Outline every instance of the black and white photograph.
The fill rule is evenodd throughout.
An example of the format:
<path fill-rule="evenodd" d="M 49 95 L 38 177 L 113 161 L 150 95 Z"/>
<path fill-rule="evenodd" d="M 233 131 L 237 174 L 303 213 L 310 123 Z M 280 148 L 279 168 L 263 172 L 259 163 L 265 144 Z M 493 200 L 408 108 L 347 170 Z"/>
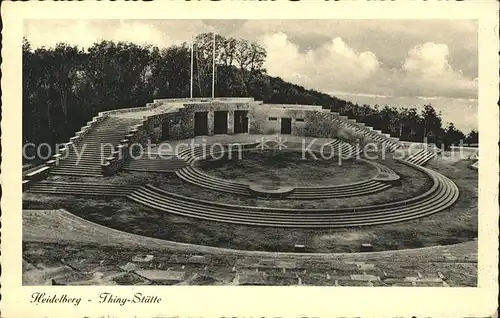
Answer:
<path fill-rule="evenodd" d="M 65 21 L 30 20 L 25 23 L 23 50 L 23 217 L 23 279 L 25 284 L 120 284 L 379 286 L 477 286 L 477 178 L 478 154 L 477 93 L 477 23 L 473 21 L 295 21 L 291 20 Z M 362 34 L 376 28 L 378 35 L 367 40 Z M 136 37 L 126 31 L 141 28 Z"/>
<path fill-rule="evenodd" d="M 26 299 L 42 308 L 47 302 L 81 307 L 88 299 L 56 291 L 69 286 L 98 286 L 100 291 L 90 302 L 121 307 L 160 303 L 160 296 L 142 291 L 145 287 L 203 286 L 316 287 L 343 288 L 404 287 L 403 291 L 433 287 L 442 290 L 479 287 L 478 250 L 481 240 L 479 203 L 479 175 L 498 171 L 498 167 L 479 166 L 479 133 L 488 133 L 480 123 L 479 105 L 480 23 L 479 19 L 297 19 L 193 18 L 143 19 L 65 18 L 63 14 L 57 19 L 24 18 L 17 50 L 22 53 L 22 112 L 19 125 L 22 141 L 22 210 L 15 213 L 21 221 L 22 286 L 39 288 Z M 135 286 L 126 296 L 104 289 L 110 286 Z"/>

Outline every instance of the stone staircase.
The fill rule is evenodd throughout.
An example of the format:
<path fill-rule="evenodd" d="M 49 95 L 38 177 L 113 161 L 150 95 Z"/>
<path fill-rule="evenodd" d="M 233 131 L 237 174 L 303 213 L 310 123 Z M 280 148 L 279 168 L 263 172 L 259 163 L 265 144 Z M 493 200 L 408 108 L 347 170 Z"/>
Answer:
<path fill-rule="evenodd" d="M 113 117 L 109 116 L 96 125 L 90 132 L 74 143 L 70 145 L 66 158 L 60 158 L 50 173 L 56 175 L 83 176 L 102 176 L 101 171 L 101 163 L 103 163 L 104 159 L 111 155 L 115 148 L 128 132 L 130 127 L 138 123 L 141 119 Z"/>
<path fill-rule="evenodd" d="M 386 147 L 392 152 L 396 150 L 400 147 L 398 138 L 392 137 L 388 134 L 382 133 L 382 131 L 376 130 L 362 123 L 357 122 L 353 119 L 350 119 L 346 116 L 342 116 L 338 113 L 332 112 L 322 112 L 318 111 L 319 116 L 333 122 L 338 123 L 342 127 L 350 129 L 356 132 L 362 133 L 370 138 L 374 141 L 377 142 Z"/>
<path fill-rule="evenodd" d="M 176 155 L 169 155 L 169 156 L 157 154 L 148 154 L 141 158 L 133 159 L 128 161 L 122 170 L 129 171 L 152 172 L 174 172 L 178 170 L 186 167 L 186 161 L 177 157 Z"/>
<path fill-rule="evenodd" d="M 413 154 L 410 155 L 406 160 L 411 163 L 421 166 L 425 164 L 429 161 L 436 156 L 436 152 L 425 149 L 422 149 L 417 152 Z"/>

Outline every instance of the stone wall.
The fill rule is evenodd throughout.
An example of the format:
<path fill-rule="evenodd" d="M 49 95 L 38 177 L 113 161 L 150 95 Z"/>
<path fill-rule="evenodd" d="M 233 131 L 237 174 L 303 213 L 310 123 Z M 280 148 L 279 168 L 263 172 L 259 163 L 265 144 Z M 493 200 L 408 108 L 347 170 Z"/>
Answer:
<path fill-rule="evenodd" d="M 174 140 L 186 139 L 194 137 L 194 113 L 184 108 L 176 112 L 172 118 L 169 125 L 169 139 Z"/>
<path fill-rule="evenodd" d="M 194 136 L 194 117 L 196 112 L 208 112 L 208 131 L 209 135 L 213 135 L 214 131 L 214 111 L 228 111 L 227 128 L 228 134 L 234 133 L 234 112 L 237 110 L 243 110 L 250 111 L 256 108 L 257 104 L 253 102 L 224 102 L 215 100 L 208 103 L 196 102 L 184 104 L 184 108 L 180 109 L 173 117 L 173 121 L 169 126 L 169 135 L 170 139 L 175 140 L 193 138 Z"/>
<path fill-rule="evenodd" d="M 258 102 L 248 102 L 207 99 L 209 104 L 202 99 L 188 99 L 186 104 L 175 113 L 151 116 L 159 120 L 156 127 L 150 127 L 151 136 L 158 138 L 161 134 L 161 121 L 169 119 L 169 139 L 174 140 L 194 138 L 194 118 L 196 112 L 208 112 L 208 135 L 214 135 L 214 111 L 228 111 L 227 126 L 228 134 L 234 134 L 234 113 L 238 110 L 248 111 L 249 129 L 249 134 L 270 134 L 281 133 L 281 118 L 291 118 L 292 135 L 332 138 L 339 138 L 346 141 L 359 141 L 364 139 L 363 134 L 352 131 L 320 116 L 322 110 L 321 106 L 293 105 L 282 105 L 262 104 Z M 167 99 L 169 102 L 182 100 Z"/>
<path fill-rule="evenodd" d="M 307 116 L 309 113 L 313 113 L 314 108 L 296 108 L 280 107 L 282 108 L 267 107 L 271 105 L 264 105 L 260 107 L 256 107 L 249 115 L 251 126 L 250 133 L 255 134 L 273 134 L 281 132 L 281 118 L 291 118 L 292 131 L 292 135 L 296 135 L 303 136 L 306 125 Z"/>
<path fill-rule="evenodd" d="M 110 157 L 106 158 L 105 162 L 102 164 L 101 169 L 103 175 L 111 175 L 120 170 L 128 159 L 132 156 L 137 156 L 146 151 L 150 140 L 156 140 L 161 136 L 161 126 L 164 120 L 169 120 L 176 113 L 165 113 L 163 114 L 158 114 L 150 116 L 141 120 L 139 124 L 133 126 L 125 137 L 117 146 Z"/>

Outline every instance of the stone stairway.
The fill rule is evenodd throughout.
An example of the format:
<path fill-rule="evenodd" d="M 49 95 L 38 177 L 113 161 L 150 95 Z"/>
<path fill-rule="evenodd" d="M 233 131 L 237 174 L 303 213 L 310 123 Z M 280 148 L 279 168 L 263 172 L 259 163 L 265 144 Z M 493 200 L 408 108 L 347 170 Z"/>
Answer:
<path fill-rule="evenodd" d="M 81 139 L 70 145 L 66 159 L 62 157 L 50 173 L 57 175 L 82 176 L 101 176 L 101 164 L 106 157 L 110 156 L 116 146 L 124 137 L 132 126 L 138 123 L 141 119 L 131 118 L 110 117 L 106 118 L 95 126 L 92 130 Z"/>
<path fill-rule="evenodd" d="M 422 149 L 422 150 L 410 155 L 406 160 L 411 163 L 422 166 L 436 156 L 436 152 L 427 150 L 426 149 Z"/>
<path fill-rule="evenodd" d="M 147 155 L 141 158 L 130 160 L 126 163 L 123 169 L 127 171 L 154 172 L 174 172 L 185 167 L 186 167 L 186 161 L 183 160 L 174 155 L 147 154 Z"/>
<path fill-rule="evenodd" d="M 360 132 L 386 147 L 392 152 L 396 150 L 400 147 L 398 138 L 391 137 L 389 134 L 385 134 L 378 130 L 375 130 L 371 127 L 365 125 L 365 124 L 357 122 L 353 119 L 350 119 L 346 116 L 340 116 L 340 114 L 333 112 L 318 112 L 319 116 L 333 122 L 337 123 L 341 126 L 352 130 L 356 132 Z"/>

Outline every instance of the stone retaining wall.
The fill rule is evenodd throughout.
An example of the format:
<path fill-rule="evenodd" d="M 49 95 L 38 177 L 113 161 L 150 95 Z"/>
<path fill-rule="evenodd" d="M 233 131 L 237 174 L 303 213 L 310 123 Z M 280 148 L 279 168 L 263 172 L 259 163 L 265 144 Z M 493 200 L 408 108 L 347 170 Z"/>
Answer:
<path fill-rule="evenodd" d="M 175 113 L 164 113 L 162 114 L 158 114 L 146 117 L 141 120 L 139 124 L 133 126 L 120 142 L 115 149 L 110 157 L 106 158 L 105 162 L 101 166 L 103 175 L 110 175 L 114 174 L 122 168 L 127 160 L 142 153 L 147 152 L 146 148 L 149 143 L 149 140 L 156 140 L 159 138 L 158 134 L 161 134 L 161 130 L 159 131 L 155 128 L 159 125 L 161 125 L 164 120 L 169 120 L 177 114 Z"/>

